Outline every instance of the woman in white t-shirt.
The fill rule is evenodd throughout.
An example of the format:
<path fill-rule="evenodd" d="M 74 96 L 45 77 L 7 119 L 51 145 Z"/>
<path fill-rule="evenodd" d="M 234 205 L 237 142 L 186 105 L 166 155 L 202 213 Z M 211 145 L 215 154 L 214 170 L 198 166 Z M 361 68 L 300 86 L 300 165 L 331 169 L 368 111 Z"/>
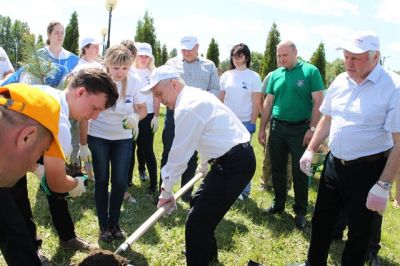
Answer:
<path fill-rule="evenodd" d="M 139 120 L 143 119 L 147 114 L 144 95 L 140 93 L 137 79 L 129 73 L 130 68 L 133 60 L 129 51 L 124 45 L 116 45 L 108 49 L 104 63 L 106 70 L 117 85 L 119 96 L 115 109 L 108 109 L 100 113 L 99 117 L 95 120 L 89 120 L 88 137 L 88 144 L 93 156 L 93 167 L 95 178 L 95 200 L 98 219 L 100 230 L 100 239 L 109 243 L 113 239 L 121 239 L 125 237 L 119 225 L 120 212 L 125 192 L 128 186 L 128 174 L 132 151 L 132 140 L 133 134 L 138 134 L 138 126 Z M 111 177 L 111 191 L 109 197 L 108 188 Z"/>
<path fill-rule="evenodd" d="M 261 87 L 261 78 L 257 73 L 249 69 L 251 60 L 251 54 L 247 45 L 241 43 L 236 45 L 231 49 L 230 58 L 230 70 L 223 73 L 220 79 L 220 90 L 219 99 L 234 112 L 239 119 L 252 135 L 256 130 L 256 126 L 255 124 L 260 111 L 262 98 Z M 239 199 L 245 199 L 249 197 L 250 193 L 250 182 L 239 197 Z"/>
<path fill-rule="evenodd" d="M 149 194 L 157 191 L 157 163 L 153 147 L 154 139 L 154 135 L 158 128 L 158 117 L 160 105 L 155 103 L 152 92 L 146 96 L 147 116 L 139 122 L 139 136 L 136 143 L 137 145 L 137 152 L 139 176 L 142 181 L 146 180 L 147 176 L 145 172 L 147 166 L 150 179 L 150 182 L 148 190 Z M 144 87 L 149 84 L 151 74 L 155 67 L 154 62 L 154 57 L 152 53 L 152 47 L 147 43 L 136 43 L 137 55 L 133 65 L 133 71 L 140 77 L 140 88 Z M 134 159 L 133 157 L 132 163 L 134 163 Z M 135 144 L 134 146 L 134 152 L 135 150 Z"/>

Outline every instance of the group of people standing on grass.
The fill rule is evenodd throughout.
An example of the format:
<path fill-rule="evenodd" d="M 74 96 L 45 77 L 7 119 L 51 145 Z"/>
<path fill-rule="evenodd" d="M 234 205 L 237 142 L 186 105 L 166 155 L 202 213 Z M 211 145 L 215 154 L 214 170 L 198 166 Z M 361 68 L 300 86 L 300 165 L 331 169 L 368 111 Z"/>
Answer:
<path fill-rule="evenodd" d="M 109 48 L 103 60 L 99 60 L 99 42 L 93 37 L 82 38 L 79 57 L 63 48 L 64 28 L 60 22 L 50 22 L 47 31 L 48 37 L 47 46 L 38 51 L 39 56 L 52 63 L 52 75 L 42 80 L 47 86 L 39 86 L 41 92 L 55 98 L 60 106 L 57 135 L 60 140 L 63 157 L 57 157 L 43 150 L 34 165 L 26 168 L 37 176 L 46 194 L 53 223 L 63 248 L 90 250 L 97 248 L 76 235 L 66 196 L 79 197 L 85 190 L 81 162 L 87 166 L 93 166 L 95 189 L 94 196 L 99 227 L 99 239 L 106 242 L 126 237 L 119 221 L 124 198 L 133 203 L 135 198 L 126 191 L 132 183 L 135 154 L 138 159 L 139 176 L 142 181 L 149 180 L 148 194 L 159 193 L 157 207 L 168 205 L 172 211 L 176 206 L 172 188 L 180 177 L 182 186 L 200 172 L 204 178 L 196 191 L 189 190 L 181 199 L 190 204 L 185 233 L 186 246 L 185 253 L 187 265 L 206 265 L 218 259 L 217 244 L 213 231 L 235 201 L 249 198 L 252 178 L 255 171 L 255 156 L 250 142 L 260 112 L 261 118 L 258 141 L 266 147 L 270 161 L 274 203 L 263 213 L 273 215 L 284 212 L 288 190 L 287 167 L 290 155 L 294 192 L 294 224 L 300 230 L 305 227 L 308 204 L 308 181 L 314 152 L 328 136 L 330 151 L 326 156 L 312 222 L 312 236 L 306 265 L 325 265 L 330 243 L 340 211 L 346 218 L 349 232 L 342 258 L 342 265 L 361 265 L 366 261 L 370 240 L 379 246 L 382 214 L 385 209 L 390 188 L 399 169 L 400 99 L 400 77 L 379 66 L 380 46 L 378 37 L 368 34 L 359 36 L 351 43 L 342 47 L 346 72 L 338 76 L 323 98 L 324 83 L 318 70 L 315 66 L 297 59 L 297 47 L 292 41 L 283 41 L 277 45 L 277 60 L 279 68 L 269 74 L 262 85 L 260 76 L 250 69 L 251 55 L 249 47 L 243 43 L 234 45 L 230 52 L 230 69 L 219 77 L 215 63 L 198 55 L 199 43 L 195 36 L 184 36 L 180 42 L 181 55 L 168 60 L 165 65 L 155 69 L 152 48 L 149 44 L 126 40 Z M 0 246 L 7 263 L 14 265 L 28 261 L 35 265 L 49 265 L 50 261 L 39 250 L 41 241 L 37 236 L 27 192 L 26 176 L 13 176 L 15 183 L 4 185 L 15 203 L 13 222 L 24 227 L 24 240 L 30 242 L 23 257 L 18 255 L 9 247 L 21 245 L 22 239 L 12 243 L 9 238 L 1 239 Z M 7 56 L 0 55 L 5 60 L 1 87 L 27 91 L 22 82 L 32 85 L 34 91 L 38 80 L 24 65 L 14 73 Z M 159 186 L 157 180 L 157 161 L 153 149 L 154 135 L 158 129 L 161 102 L 167 108 L 162 135 L 163 151 L 161 161 Z M 371 239 L 372 231 L 377 232 L 378 239 Z M 398 184 L 396 198 L 398 205 L 400 193 Z M 368 255 L 368 259 L 376 262 L 376 256 Z"/>

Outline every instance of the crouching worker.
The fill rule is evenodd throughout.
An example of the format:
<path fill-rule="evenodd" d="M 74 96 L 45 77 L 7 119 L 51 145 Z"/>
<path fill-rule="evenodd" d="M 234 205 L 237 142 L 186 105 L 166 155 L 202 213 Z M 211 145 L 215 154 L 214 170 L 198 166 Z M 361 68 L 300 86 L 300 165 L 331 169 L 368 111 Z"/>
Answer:
<path fill-rule="evenodd" d="M 250 145 L 250 135 L 247 130 L 231 110 L 218 100 L 214 95 L 196 88 L 186 86 L 178 71 L 166 66 L 161 66 L 152 73 L 150 80 L 150 84 L 141 90 L 145 94 L 152 91 L 155 98 L 160 101 L 170 109 L 174 109 L 175 129 L 175 137 L 168 158 L 168 163 L 160 170 L 163 181 L 157 207 L 170 203 L 172 211 L 177 206 L 172 191 L 174 185 L 187 167 L 187 163 L 195 150 L 200 153 L 201 163 L 198 168 L 197 172 L 202 172 L 205 176 L 199 188 L 194 194 L 190 203 L 191 207 L 187 218 L 185 234 L 186 248 L 186 257 L 187 265 L 207 265 L 218 258 L 216 240 L 214 236 L 214 230 L 245 187 L 250 182 L 255 170 L 255 157 L 253 149 Z M 210 169 L 208 172 L 208 162 L 210 162 Z"/>
<path fill-rule="evenodd" d="M 35 165 L 37 160 L 43 155 L 63 159 L 64 155 L 58 138 L 60 105 L 54 98 L 39 89 L 20 84 L 15 84 L 0 88 L 0 138 L 2 143 L 0 149 L 0 248 L 7 265 L 41 265 L 40 261 L 23 217 L 14 202 L 9 190 L 23 175 Z"/>

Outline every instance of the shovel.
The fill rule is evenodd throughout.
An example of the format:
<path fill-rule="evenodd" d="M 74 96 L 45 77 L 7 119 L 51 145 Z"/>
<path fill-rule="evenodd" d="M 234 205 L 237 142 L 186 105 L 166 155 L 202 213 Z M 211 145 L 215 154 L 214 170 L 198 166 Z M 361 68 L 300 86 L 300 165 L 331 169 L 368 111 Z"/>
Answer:
<path fill-rule="evenodd" d="M 157 209 L 157 211 L 152 214 L 141 226 L 126 239 L 124 243 L 122 243 L 114 253 L 116 254 L 120 254 L 125 251 L 129 247 L 136 241 L 150 228 L 167 212 L 171 205 L 165 205 Z M 200 173 L 196 175 L 187 183 L 174 195 L 176 201 L 187 191 L 192 187 L 193 187 L 196 182 L 204 176 Z"/>

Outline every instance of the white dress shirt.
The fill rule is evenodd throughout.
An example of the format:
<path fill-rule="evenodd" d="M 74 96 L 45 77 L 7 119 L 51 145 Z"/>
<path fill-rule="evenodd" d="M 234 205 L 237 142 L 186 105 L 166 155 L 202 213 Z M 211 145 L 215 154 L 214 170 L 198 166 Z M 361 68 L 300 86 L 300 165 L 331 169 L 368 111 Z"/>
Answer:
<path fill-rule="evenodd" d="M 187 167 L 187 163 L 196 149 L 200 153 L 201 161 L 204 163 L 211 159 L 220 157 L 238 144 L 250 141 L 250 134 L 237 117 L 230 109 L 220 102 L 218 98 L 208 92 L 193 87 L 185 86 L 177 97 L 174 115 L 175 123 L 175 136 L 168 158 L 167 164 L 162 168 L 161 173 L 163 180 L 163 186 L 166 191 L 171 191 L 173 186 L 178 180 Z"/>
<path fill-rule="evenodd" d="M 346 160 L 351 160 L 389 150 L 393 145 L 392 132 L 400 132 L 400 76 L 383 68 L 378 64 L 363 82 L 358 84 L 349 77 L 346 72 L 339 75 L 333 82 L 328 90 L 320 109 L 322 114 L 332 116 L 329 140 L 329 146 L 332 153 L 335 157 Z"/>

